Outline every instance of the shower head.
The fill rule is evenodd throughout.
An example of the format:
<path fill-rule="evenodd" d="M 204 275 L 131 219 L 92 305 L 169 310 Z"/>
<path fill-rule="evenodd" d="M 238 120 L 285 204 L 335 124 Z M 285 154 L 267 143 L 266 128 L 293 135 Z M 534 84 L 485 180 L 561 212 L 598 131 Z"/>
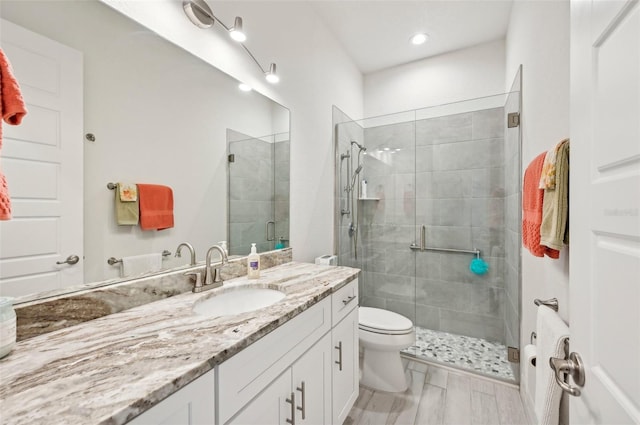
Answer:
<path fill-rule="evenodd" d="M 354 172 L 354 175 L 357 176 L 361 171 L 363 167 L 362 165 L 359 165 Z"/>
<path fill-rule="evenodd" d="M 354 144 L 361 150 L 359 151 L 366 151 L 366 147 L 365 147 L 357 142 L 353 140 L 351 141 L 351 145 L 355 145 Z"/>

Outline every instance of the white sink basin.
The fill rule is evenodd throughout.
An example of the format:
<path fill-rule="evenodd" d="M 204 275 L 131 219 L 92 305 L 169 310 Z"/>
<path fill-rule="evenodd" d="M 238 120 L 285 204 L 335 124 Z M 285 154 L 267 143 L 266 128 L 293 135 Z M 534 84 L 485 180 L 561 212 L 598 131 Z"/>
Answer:
<path fill-rule="evenodd" d="M 234 288 L 197 303 L 192 310 L 198 315 L 216 316 L 214 317 L 233 315 L 256 310 L 267 307 L 283 299 L 287 295 L 281 291 L 265 288 L 248 287 L 244 288 Z"/>

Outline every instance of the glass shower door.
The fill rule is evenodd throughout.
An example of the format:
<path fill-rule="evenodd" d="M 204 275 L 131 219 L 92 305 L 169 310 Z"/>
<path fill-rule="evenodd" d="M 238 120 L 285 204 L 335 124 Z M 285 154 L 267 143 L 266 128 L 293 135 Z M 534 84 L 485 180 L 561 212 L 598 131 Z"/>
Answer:
<path fill-rule="evenodd" d="M 229 156 L 228 163 L 228 227 L 228 239 L 229 253 L 233 255 L 248 255 L 252 243 L 256 243 L 258 252 L 273 250 L 276 243 L 276 225 L 275 158 L 276 144 L 273 136 L 259 137 L 251 137 L 228 129 L 227 135 Z M 283 195 L 283 189 L 279 189 L 279 196 Z"/>
<path fill-rule="evenodd" d="M 504 262 L 505 252 L 505 166 L 504 161 L 506 118 L 504 103 L 505 97 L 501 95 L 493 97 L 416 111 L 416 223 L 418 231 L 424 226 L 424 250 L 416 250 L 416 326 L 417 342 L 412 354 L 425 359 L 444 363 L 500 378 L 511 380 L 515 378 L 507 358 L 506 342 Z M 486 272 L 470 267 L 472 263 L 489 266 Z"/>

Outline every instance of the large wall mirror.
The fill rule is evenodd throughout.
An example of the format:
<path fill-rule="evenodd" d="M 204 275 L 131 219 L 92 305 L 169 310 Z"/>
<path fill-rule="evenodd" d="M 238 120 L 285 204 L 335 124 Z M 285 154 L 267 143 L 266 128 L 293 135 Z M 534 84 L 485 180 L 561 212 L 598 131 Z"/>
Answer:
<path fill-rule="evenodd" d="M 235 217 L 247 210 L 231 202 L 235 195 L 229 190 L 241 188 L 243 195 L 254 193 L 250 180 L 257 175 L 250 168 L 244 176 L 240 165 L 232 174 L 228 155 L 232 145 L 229 135 L 244 135 L 233 139 L 233 147 L 271 138 L 266 145 L 283 161 L 272 159 L 271 175 L 287 188 L 274 190 L 268 213 L 279 224 L 269 232 L 269 238 L 288 240 L 289 110 L 258 93 L 240 91 L 236 80 L 96 0 L 78 1 L 41 1 L 3 0 L 0 4 L 2 23 L 2 49 L 11 61 L 30 111 L 20 127 L 3 126 L 4 136 L 0 158 L 13 200 L 14 220 L 0 222 L 0 295 L 23 297 L 76 285 L 122 280 L 121 266 L 108 264 L 107 259 L 170 251 L 162 261 L 162 269 L 181 267 L 189 262 L 189 254 L 174 258 L 177 245 L 188 241 L 195 249 L 200 262 L 210 246 L 228 238 L 231 253 L 248 254 L 247 217 Z M 109 182 L 149 183 L 172 187 L 174 202 L 174 227 L 163 230 L 141 230 L 140 226 L 117 225 L 114 205 L 115 191 L 106 188 Z M 57 157 L 64 148 L 71 152 L 63 166 L 44 158 L 30 149 L 35 146 L 47 149 Z M 253 227 L 265 230 L 262 199 L 247 200 L 261 221 Z M 63 90 L 71 93 L 70 101 L 54 100 Z M 77 265 L 64 264 L 70 254 L 81 257 Z M 80 242 L 68 249 L 64 239 L 70 237 Z M 70 220 L 57 218 L 66 207 Z M 57 197 L 70 199 L 69 207 Z M 245 220 L 245 227 L 231 225 Z M 275 248 L 277 241 L 262 248 Z M 44 177 L 33 178 L 42 170 Z M 245 236 L 236 239 L 236 231 Z"/>

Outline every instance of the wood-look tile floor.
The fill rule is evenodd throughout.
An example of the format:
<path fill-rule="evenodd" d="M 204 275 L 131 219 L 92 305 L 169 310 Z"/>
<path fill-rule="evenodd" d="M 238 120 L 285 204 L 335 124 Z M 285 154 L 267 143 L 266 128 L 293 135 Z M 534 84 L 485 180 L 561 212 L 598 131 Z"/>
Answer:
<path fill-rule="evenodd" d="M 518 390 L 511 386 L 428 364 L 407 359 L 403 359 L 410 382 L 409 388 L 403 393 L 391 393 L 375 391 L 361 386 L 359 397 L 344 423 L 344 425 L 474 425 L 528 425 Z"/>

